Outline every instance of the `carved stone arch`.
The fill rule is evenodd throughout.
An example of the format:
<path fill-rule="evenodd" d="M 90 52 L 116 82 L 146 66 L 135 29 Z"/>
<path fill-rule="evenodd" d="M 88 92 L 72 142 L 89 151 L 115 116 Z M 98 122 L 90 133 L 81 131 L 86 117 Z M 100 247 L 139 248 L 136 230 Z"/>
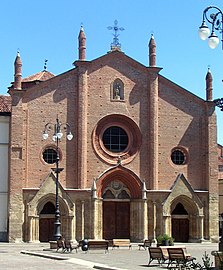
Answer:
<path fill-rule="evenodd" d="M 46 203 L 50 202 L 55 205 L 55 194 L 47 194 L 40 199 L 36 208 L 37 212 L 37 215 L 41 215 L 40 214 L 42 210 L 46 204 Z M 65 200 L 59 196 L 59 202 L 60 212 L 61 216 L 68 216 L 69 214 L 69 206 L 67 205 Z"/>
<path fill-rule="evenodd" d="M 172 211 L 176 206 L 178 202 L 181 202 L 184 206 L 188 213 L 193 213 L 199 215 L 203 215 L 204 207 L 200 199 L 184 176 L 183 174 L 179 174 L 172 188 L 171 192 L 164 202 L 163 203 L 163 215 L 166 216 L 170 216 Z M 182 195 L 182 190 L 184 191 L 184 195 Z"/>
<path fill-rule="evenodd" d="M 126 185 L 122 182 L 119 180 L 114 180 L 113 182 L 112 180 L 104 190 L 102 195 L 103 199 L 130 199 L 131 196 L 130 191 Z"/>
<path fill-rule="evenodd" d="M 127 188 L 130 198 L 137 199 L 141 199 L 142 197 L 142 188 L 143 184 L 137 175 L 136 175 L 131 171 L 121 166 L 117 166 L 115 167 L 110 169 L 100 176 L 100 178 L 96 181 L 97 187 L 98 197 L 102 197 L 103 192 L 106 190 L 110 183 L 114 181 L 114 180 L 119 181 Z"/>
<path fill-rule="evenodd" d="M 185 209 L 189 216 L 190 215 L 199 215 L 199 209 L 197 204 L 190 198 L 184 195 L 181 195 L 177 197 L 172 201 L 170 208 L 170 213 L 171 215 L 173 211 L 179 203 L 181 203 Z"/>
<path fill-rule="evenodd" d="M 122 80 L 118 78 L 116 79 L 115 79 L 111 85 L 111 100 L 115 101 L 124 100 L 124 84 Z"/>

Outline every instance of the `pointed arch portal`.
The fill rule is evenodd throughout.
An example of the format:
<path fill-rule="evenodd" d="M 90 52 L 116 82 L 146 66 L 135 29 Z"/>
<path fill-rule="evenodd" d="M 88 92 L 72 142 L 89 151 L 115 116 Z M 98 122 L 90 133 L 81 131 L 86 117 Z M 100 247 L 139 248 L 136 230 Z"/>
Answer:
<path fill-rule="evenodd" d="M 171 214 L 172 218 L 171 220 L 172 226 L 172 237 L 174 238 L 175 242 L 188 242 L 189 238 L 189 222 L 188 213 L 184 207 L 185 206 L 181 203 L 178 203 L 173 210 Z"/>
<path fill-rule="evenodd" d="M 52 240 L 53 240 L 54 231 L 55 213 L 55 207 L 53 203 L 51 202 L 47 202 L 43 207 L 43 208 L 40 213 L 39 222 L 39 241 L 42 242 L 48 242 Z"/>
<path fill-rule="evenodd" d="M 103 198 L 103 238 L 108 240 L 116 238 L 124 239 L 127 238 L 131 238 L 130 235 L 131 214 L 130 212 L 131 204 L 132 200 L 137 199 L 141 199 L 142 182 L 140 180 L 136 175 L 129 170 L 119 165 L 103 174 L 98 180 L 97 185 L 100 187 L 98 191 L 99 196 Z"/>

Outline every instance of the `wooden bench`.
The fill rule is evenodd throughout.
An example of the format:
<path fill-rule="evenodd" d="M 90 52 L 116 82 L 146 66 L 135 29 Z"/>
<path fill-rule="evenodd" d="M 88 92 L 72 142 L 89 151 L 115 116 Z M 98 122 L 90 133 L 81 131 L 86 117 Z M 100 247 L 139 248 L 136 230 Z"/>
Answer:
<path fill-rule="evenodd" d="M 88 240 L 88 250 L 97 249 L 104 249 L 106 254 L 107 251 L 108 252 L 109 241 L 105 240 Z"/>
<path fill-rule="evenodd" d="M 79 244 L 74 244 L 69 240 L 65 240 L 64 245 L 65 243 L 65 248 L 64 252 L 66 251 L 69 252 L 73 252 L 71 251 L 75 249 L 77 254 L 77 251 L 80 246 Z"/>
<path fill-rule="evenodd" d="M 64 253 L 65 249 L 65 241 L 63 239 L 59 239 L 58 241 L 57 239 L 57 248 L 56 252 L 57 252 L 61 249 Z"/>
<path fill-rule="evenodd" d="M 168 248 L 168 255 L 169 259 L 168 268 L 171 268 L 174 264 L 176 268 L 184 267 L 185 268 L 189 267 L 189 266 L 195 259 L 195 258 L 191 256 L 186 254 L 184 248 Z"/>
<path fill-rule="evenodd" d="M 143 243 L 139 244 L 138 243 L 139 249 L 140 251 L 141 247 L 143 247 L 146 251 L 146 248 L 150 247 L 152 245 L 153 241 L 152 239 L 145 239 Z"/>
<path fill-rule="evenodd" d="M 121 247 L 129 247 L 129 249 L 132 247 L 130 241 L 130 239 L 113 239 L 112 242 L 112 246 L 113 248 L 118 247 L 118 248 Z"/>
<path fill-rule="evenodd" d="M 62 252 L 72 252 L 73 249 L 76 249 L 76 253 L 78 248 L 79 248 L 79 244 L 75 245 L 74 246 L 70 240 L 59 239 L 58 241 L 57 239 L 57 248 L 56 252 L 57 252 L 61 249 Z"/>
<path fill-rule="evenodd" d="M 162 265 L 167 259 L 168 261 L 168 256 L 164 255 L 162 249 L 159 247 L 150 247 L 148 248 L 149 256 L 149 260 L 148 264 L 149 266 L 151 262 L 155 260 L 157 261 L 159 265 Z"/>

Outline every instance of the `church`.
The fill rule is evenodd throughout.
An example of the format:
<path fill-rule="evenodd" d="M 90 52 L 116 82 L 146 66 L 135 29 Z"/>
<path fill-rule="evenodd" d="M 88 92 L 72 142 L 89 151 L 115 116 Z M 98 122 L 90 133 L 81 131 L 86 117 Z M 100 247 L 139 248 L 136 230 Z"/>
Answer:
<path fill-rule="evenodd" d="M 149 54 L 147 67 L 123 53 L 116 34 L 109 52 L 93 60 L 86 60 L 86 36 L 82 26 L 78 38 L 78 59 L 74 61 L 72 69 L 58 75 L 54 75 L 46 69 L 26 78 L 22 78 L 22 58 L 18 52 L 14 65 L 14 81 L 8 91 L 11 101 L 10 135 L 9 139 L 8 228 L 8 241 L 45 242 L 53 240 L 55 232 L 55 212 L 60 225 L 60 233 L 69 240 L 127 238 L 134 242 L 149 238 L 155 239 L 160 235 L 165 233 L 173 237 L 176 242 L 200 242 L 205 240 L 212 241 L 218 237 L 218 163 L 215 104 L 212 99 L 212 76 L 209 70 L 206 77 L 206 100 L 195 95 L 161 75 L 161 68 L 156 66 L 156 45 L 154 35 L 150 37 L 149 45 L 145 44 L 145 55 Z"/>

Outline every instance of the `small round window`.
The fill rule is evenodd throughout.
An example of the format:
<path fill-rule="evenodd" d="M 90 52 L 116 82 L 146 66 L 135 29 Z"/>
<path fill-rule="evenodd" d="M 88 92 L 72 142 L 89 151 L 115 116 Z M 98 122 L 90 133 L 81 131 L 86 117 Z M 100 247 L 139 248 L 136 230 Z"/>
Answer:
<path fill-rule="evenodd" d="M 55 163 L 57 158 L 57 153 L 55 149 L 49 148 L 47 149 L 45 149 L 43 153 L 43 158 L 46 163 L 51 164 Z"/>
<path fill-rule="evenodd" d="M 123 128 L 116 126 L 111 126 L 104 131 L 102 139 L 104 145 L 106 149 L 110 150 L 109 151 L 117 153 L 118 152 L 122 152 L 127 148 L 129 140 L 127 134 Z"/>
<path fill-rule="evenodd" d="M 173 150 L 171 155 L 171 159 L 174 164 L 178 165 L 182 165 L 186 163 L 186 157 L 184 153 L 182 153 L 184 152 L 178 149 L 174 150 Z"/>

